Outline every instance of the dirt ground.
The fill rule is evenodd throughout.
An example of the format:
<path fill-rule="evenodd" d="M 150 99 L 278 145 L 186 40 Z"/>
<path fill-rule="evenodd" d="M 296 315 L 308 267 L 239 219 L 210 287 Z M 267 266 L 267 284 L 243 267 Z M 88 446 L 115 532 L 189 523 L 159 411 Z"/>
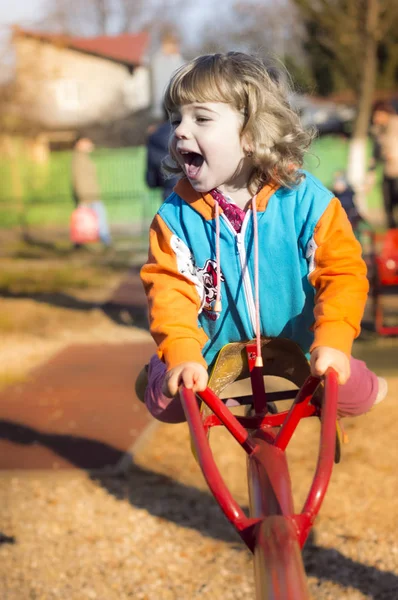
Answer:
<path fill-rule="evenodd" d="M 244 599 L 254 596 L 252 568 L 250 556 L 228 525 L 210 496 L 189 449 L 186 425 L 158 425 L 152 422 L 134 449 L 134 457 L 126 470 L 118 474 L 97 473 L 87 470 L 0 470 L 0 564 L 1 600 L 52 600 L 58 598 L 112 600 L 135 599 L 139 600 Z M 363 417 L 345 420 L 350 442 L 343 449 L 342 462 L 335 467 L 330 487 L 304 554 L 311 593 L 314 600 L 396 600 L 398 596 L 398 490 L 397 477 L 398 443 L 395 429 L 398 416 L 398 339 L 378 339 L 373 333 L 366 331 L 355 345 L 354 354 L 389 380 L 389 394 L 384 403 Z M 146 338 L 143 329 L 134 325 L 134 312 L 124 314 L 119 305 L 108 313 L 93 305 L 87 306 L 89 293 L 79 301 L 87 303 L 83 308 L 54 306 L 34 298 L 13 297 L 0 300 L 3 314 L 11 314 L 15 320 L 36 325 L 13 329 L 3 316 L 3 343 L 0 352 L 0 377 L 4 390 L 29 378 L 31 371 L 73 343 L 107 344 L 111 350 L 116 342 L 130 344 Z M 297 510 L 303 502 L 314 467 L 318 438 L 317 422 L 302 423 L 294 437 L 289 453 Z M 235 497 L 243 506 L 247 505 L 243 452 L 219 430 L 212 438 L 216 459 Z M 115 277 L 110 288 L 123 296 L 118 286 L 122 278 Z"/>
<path fill-rule="evenodd" d="M 161 425 L 149 428 L 136 448 L 133 461 L 126 471 L 118 475 L 97 474 L 83 471 L 2 471 L 0 478 L 1 529 L 0 572 L 4 600 L 97 598 L 103 600 L 189 600 L 197 598 L 208 600 L 241 600 L 255 597 L 251 558 L 216 506 L 190 453 L 186 425 Z M 344 447 L 342 462 L 335 467 L 330 487 L 311 536 L 303 551 L 312 600 L 395 600 L 398 596 L 398 548 L 397 541 L 398 503 L 396 469 L 398 454 L 396 431 L 398 378 L 387 374 L 391 390 L 385 402 L 368 415 L 345 423 L 351 441 Z M 317 422 L 300 424 L 289 453 L 297 509 L 302 505 L 313 468 L 318 439 Z M 247 506 L 243 452 L 220 430 L 213 435 L 212 445 L 219 467 L 235 497 L 243 506 Z"/>
<path fill-rule="evenodd" d="M 306 571 L 309 577 L 310 589 L 314 599 L 356 600 L 368 598 L 391 600 L 398 598 L 398 550 L 397 539 L 398 505 L 396 467 L 398 456 L 398 446 L 395 431 L 398 414 L 398 377 L 397 372 L 398 340 L 369 338 L 356 344 L 355 353 L 358 358 L 367 358 L 369 366 L 376 366 L 379 374 L 385 376 L 389 383 L 389 394 L 384 403 L 366 415 L 355 419 L 345 419 L 345 426 L 350 442 L 344 446 L 341 464 L 335 466 L 331 483 L 319 517 L 304 551 Z M 179 456 L 182 443 L 189 444 L 185 426 L 161 425 L 152 443 L 145 446 L 136 458 L 138 464 L 155 465 L 156 471 L 186 485 L 198 486 L 197 470 L 191 459 L 182 466 Z M 318 424 L 310 420 L 301 424 L 288 451 L 297 510 L 303 505 L 314 469 L 319 433 Z M 247 502 L 244 477 L 245 458 L 224 433 L 220 432 L 215 435 L 213 446 L 217 461 L 234 495 L 244 506 Z M 251 572 L 247 567 L 245 582 L 251 581 Z M 199 489 L 206 490 L 206 484 L 200 480 Z M 170 449 L 163 454 L 165 447 Z"/>

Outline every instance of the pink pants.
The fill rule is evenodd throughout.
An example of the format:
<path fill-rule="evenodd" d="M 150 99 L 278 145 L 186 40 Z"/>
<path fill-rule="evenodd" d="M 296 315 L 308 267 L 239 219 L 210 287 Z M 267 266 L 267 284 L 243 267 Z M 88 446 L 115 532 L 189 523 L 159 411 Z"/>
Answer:
<path fill-rule="evenodd" d="M 351 368 L 351 375 L 346 384 L 339 386 L 338 407 L 338 417 L 353 416 L 358 416 L 369 411 L 375 402 L 378 391 L 378 380 L 376 375 L 368 369 L 363 361 L 351 358 L 350 362 Z M 179 423 L 185 421 L 185 417 L 179 397 L 169 398 L 162 393 L 162 387 L 166 371 L 166 365 L 160 361 L 157 355 L 153 355 L 150 360 L 148 372 L 148 384 L 145 394 L 145 403 L 152 416 L 161 421 L 169 423 Z"/>

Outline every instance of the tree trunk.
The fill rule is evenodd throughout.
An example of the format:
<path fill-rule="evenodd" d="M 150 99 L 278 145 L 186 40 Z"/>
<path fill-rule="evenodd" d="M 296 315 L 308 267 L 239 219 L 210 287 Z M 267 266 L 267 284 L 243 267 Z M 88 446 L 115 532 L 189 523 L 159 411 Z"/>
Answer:
<path fill-rule="evenodd" d="M 349 149 L 348 168 L 348 179 L 356 192 L 356 200 L 359 210 L 364 214 L 368 213 L 366 198 L 365 182 L 367 169 L 367 145 L 368 131 L 377 70 L 377 39 L 379 16 L 379 0 L 364 0 L 365 24 L 363 35 L 363 74 L 359 91 L 358 104 L 358 111 L 353 134 Z"/>

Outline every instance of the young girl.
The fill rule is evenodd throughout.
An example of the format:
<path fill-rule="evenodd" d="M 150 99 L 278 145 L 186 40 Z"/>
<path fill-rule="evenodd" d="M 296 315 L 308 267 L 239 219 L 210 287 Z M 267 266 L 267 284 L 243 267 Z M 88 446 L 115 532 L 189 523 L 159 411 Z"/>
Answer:
<path fill-rule="evenodd" d="M 171 79 L 165 94 L 165 103 L 173 128 L 167 169 L 182 176 L 173 192 L 160 208 L 151 226 L 149 258 L 140 272 L 148 298 L 151 331 L 159 350 L 149 363 L 145 402 L 153 416 L 163 421 L 178 422 L 185 419 L 177 392 L 181 383 L 197 392 L 206 389 L 208 373 L 219 351 L 225 344 L 264 336 L 290 338 L 310 357 L 311 374 L 321 377 L 330 366 L 336 370 L 340 384 L 339 411 L 340 416 L 365 413 L 386 395 L 386 382 L 369 371 L 363 362 L 351 358 L 352 342 L 358 334 L 368 291 L 366 267 L 361 257 L 361 250 L 339 201 L 313 176 L 301 170 L 304 155 L 313 137 L 302 128 L 298 117 L 291 109 L 280 84 L 271 77 L 261 60 L 242 53 L 230 52 L 199 57 L 180 68 Z"/>

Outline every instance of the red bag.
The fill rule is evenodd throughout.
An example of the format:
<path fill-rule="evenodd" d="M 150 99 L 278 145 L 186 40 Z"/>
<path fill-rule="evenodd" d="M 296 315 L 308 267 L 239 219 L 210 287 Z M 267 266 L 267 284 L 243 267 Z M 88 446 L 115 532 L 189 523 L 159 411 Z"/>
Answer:
<path fill-rule="evenodd" d="M 98 217 L 95 211 L 87 206 L 82 205 L 76 208 L 71 215 L 70 230 L 70 238 L 73 243 L 80 244 L 95 242 L 99 240 L 99 224 Z"/>

